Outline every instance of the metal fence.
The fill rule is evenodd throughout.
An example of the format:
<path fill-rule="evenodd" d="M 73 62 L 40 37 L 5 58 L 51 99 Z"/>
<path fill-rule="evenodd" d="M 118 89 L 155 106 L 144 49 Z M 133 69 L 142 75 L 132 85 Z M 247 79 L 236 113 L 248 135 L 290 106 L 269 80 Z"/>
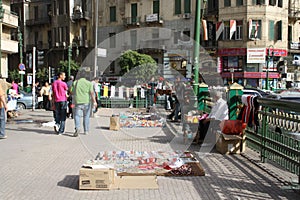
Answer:
<path fill-rule="evenodd" d="M 263 107 L 259 113 L 260 126 L 256 129 L 247 127 L 246 132 L 247 146 L 252 149 L 260 153 L 261 161 L 264 162 L 269 160 L 279 165 L 290 172 L 298 175 L 298 183 L 300 183 L 300 114 L 300 103 L 288 101 L 278 100 L 263 98 L 259 98 L 258 103 Z"/>

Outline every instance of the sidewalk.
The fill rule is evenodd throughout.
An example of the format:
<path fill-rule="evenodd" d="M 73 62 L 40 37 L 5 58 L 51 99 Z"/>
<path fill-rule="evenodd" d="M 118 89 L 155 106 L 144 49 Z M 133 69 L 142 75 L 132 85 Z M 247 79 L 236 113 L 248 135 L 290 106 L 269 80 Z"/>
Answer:
<path fill-rule="evenodd" d="M 201 152 L 199 146 L 192 145 L 189 149 L 195 151 L 207 175 L 198 177 L 158 177 L 159 190 L 137 190 L 85 191 L 78 190 L 78 176 L 81 165 L 89 159 L 94 159 L 99 151 L 110 150 L 142 150 L 146 151 L 171 150 L 178 148 L 183 148 L 179 124 L 169 122 L 166 128 L 131 128 L 114 131 L 109 131 L 109 116 L 125 111 L 118 109 L 102 109 L 97 113 L 98 118 L 91 118 L 91 129 L 89 135 L 80 134 L 77 138 L 73 137 L 74 123 L 72 119 L 67 119 L 66 126 L 66 134 L 61 136 L 55 135 L 52 127 L 42 127 L 41 123 L 52 121 L 52 113 L 41 110 L 32 111 L 26 110 L 16 119 L 7 123 L 6 130 L 9 139 L 0 140 L 0 160 L 1 164 L 0 169 L 1 184 L 0 189 L 0 199 L 27 199 L 55 199 L 59 200 L 72 199 L 153 199 L 157 200 L 184 199 L 300 199 L 299 191 L 282 189 L 283 182 L 287 182 L 292 178 L 297 178 L 296 176 L 279 170 L 271 165 L 259 163 L 258 159 L 252 151 L 247 150 L 245 156 L 239 155 L 222 155 L 216 152 L 208 153 Z M 281 174 L 279 179 L 274 177 L 274 173 Z"/>

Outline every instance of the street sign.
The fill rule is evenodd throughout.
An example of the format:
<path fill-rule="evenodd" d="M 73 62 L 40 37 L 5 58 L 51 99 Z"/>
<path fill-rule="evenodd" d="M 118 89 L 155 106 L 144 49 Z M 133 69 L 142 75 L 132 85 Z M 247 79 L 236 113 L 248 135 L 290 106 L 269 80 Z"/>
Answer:
<path fill-rule="evenodd" d="M 32 84 L 32 75 L 27 75 L 27 83 L 28 85 Z"/>
<path fill-rule="evenodd" d="M 25 65 L 22 63 L 21 62 L 18 66 L 21 71 L 25 70 Z"/>
<path fill-rule="evenodd" d="M 19 71 L 19 75 L 20 74 L 24 75 L 25 73 L 25 71 Z"/>

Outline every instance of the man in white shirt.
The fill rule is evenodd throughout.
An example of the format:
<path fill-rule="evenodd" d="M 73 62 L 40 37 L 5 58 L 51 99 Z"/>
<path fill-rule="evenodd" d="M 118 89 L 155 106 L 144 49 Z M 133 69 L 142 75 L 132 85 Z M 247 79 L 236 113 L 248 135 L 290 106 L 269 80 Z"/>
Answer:
<path fill-rule="evenodd" d="M 211 131 L 210 127 L 215 130 L 219 128 L 219 125 L 221 121 L 229 119 L 228 118 L 228 107 L 227 102 L 223 99 L 222 98 L 222 92 L 214 90 L 210 91 L 210 95 L 215 103 L 211 110 L 211 111 L 207 118 L 203 120 L 199 121 L 198 136 L 200 140 L 201 141 L 202 141 L 207 137 L 206 141 L 213 143 L 215 142 L 215 133 Z"/>

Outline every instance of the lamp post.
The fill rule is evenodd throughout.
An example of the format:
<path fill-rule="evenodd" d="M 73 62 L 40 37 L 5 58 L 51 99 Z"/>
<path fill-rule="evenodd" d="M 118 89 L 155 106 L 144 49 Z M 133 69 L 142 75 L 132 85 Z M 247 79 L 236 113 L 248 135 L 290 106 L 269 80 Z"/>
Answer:
<path fill-rule="evenodd" d="M 274 51 L 274 47 L 273 45 L 269 45 L 268 50 L 267 64 L 266 75 L 265 85 L 266 83 L 265 88 L 267 90 L 269 90 L 269 79 L 268 81 L 269 77 L 269 62 L 272 56 L 272 60 L 273 62 Z M 272 51 L 271 53 L 271 48 L 269 47 L 272 47 Z"/>
<path fill-rule="evenodd" d="M 22 35 L 22 34 L 19 27 L 18 28 L 18 36 L 19 46 L 20 60 L 20 64 L 23 64 L 23 47 L 22 40 L 23 42 Z M 20 77 L 21 87 L 23 87 L 23 74 L 20 74 Z"/>
<path fill-rule="evenodd" d="M 72 48 L 74 44 L 76 47 L 76 56 L 80 55 L 79 54 L 79 52 L 78 45 L 76 43 L 72 42 L 68 47 L 68 78 L 70 78 L 71 70 L 71 68 L 70 64 L 72 55 Z"/>

